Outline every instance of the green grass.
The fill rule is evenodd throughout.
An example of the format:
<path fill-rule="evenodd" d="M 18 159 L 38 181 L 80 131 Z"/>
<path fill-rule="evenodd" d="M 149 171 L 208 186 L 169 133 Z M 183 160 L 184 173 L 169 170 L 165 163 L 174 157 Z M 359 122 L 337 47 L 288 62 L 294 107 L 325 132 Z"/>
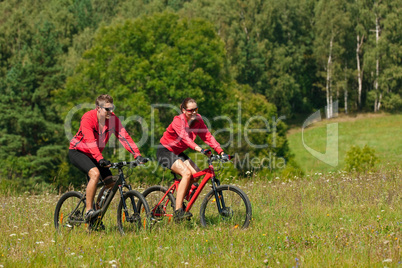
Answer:
<path fill-rule="evenodd" d="M 308 152 L 303 146 L 301 128 L 292 129 L 288 137 L 289 143 L 291 150 L 295 155 L 295 159 L 303 171 L 307 173 L 316 172 L 324 172 L 340 170 L 345 168 L 345 160 L 346 153 L 353 144 L 362 147 L 366 144 L 375 150 L 380 161 L 379 165 L 400 165 L 402 162 L 402 115 L 368 115 L 356 118 L 352 117 L 343 117 L 338 119 L 328 120 L 313 124 L 313 127 L 305 129 L 304 134 L 304 140 L 306 145 L 321 153 L 325 153 L 326 145 L 326 135 L 327 124 L 338 123 L 338 131 L 339 163 L 337 167 L 333 167 L 317 159 Z"/>
<path fill-rule="evenodd" d="M 55 232 L 53 224 L 53 214 L 56 203 L 60 196 L 49 194 L 35 196 L 27 194 L 16 196 L 0 196 L 0 267 L 176 267 L 350 267 L 400 267 L 402 262 L 400 249 L 402 218 L 401 178 L 402 170 L 393 168 L 367 174 L 352 174 L 340 172 L 296 178 L 267 181 L 263 178 L 257 177 L 251 179 L 233 182 L 247 193 L 253 205 L 253 218 L 251 226 L 246 230 L 217 226 L 206 229 L 201 227 L 199 222 L 198 211 L 201 200 L 197 200 L 196 206 L 192 210 L 194 216 L 192 221 L 180 224 L 167 223 L 158 225 L 153 231 L 120 235 L 117 229 L 115 216 L 116 204 L 111 205 L 105 219 L 107 230 L 87 234 L 84 228 L 65 235 L 59 235 Z"/>

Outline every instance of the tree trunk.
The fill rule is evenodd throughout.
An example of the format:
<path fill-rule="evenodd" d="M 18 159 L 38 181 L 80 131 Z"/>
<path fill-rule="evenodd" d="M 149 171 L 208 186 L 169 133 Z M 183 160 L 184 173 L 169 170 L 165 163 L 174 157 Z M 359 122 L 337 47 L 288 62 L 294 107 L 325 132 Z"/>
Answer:
<path fill-rule="evenodd" d="M 380 93 L 380 94 L 377 106 L 377 111 L 379 111 L 381 106 L 382 97 L 382 93 Z"/>
<path fill-rule="evenodd" d="M 330 44 L 329 54 L 328 58 L 327 69 L 326 90 L 327 110 L 327 119 L 332 118 L 332 99 L 331 82 L 332 76 L 331 78 L 332 59 L 332 53 L 333 41 L 333 37 L 331 37 Z"/>
<path fill-rule="evenodd" d="M 336 90 L 336 101 L 339 101 L 340 91 L 339 93 L 339 88 L 337 85 Z"/>
<path fill-rule="evenodd" d="M 243 21 L 244 29 L 244 31 L 245 32 L 248 42 L 250 38 L 248 30 L 246 24 L 246 22 L 243 9 L 242 10 L 240 13 L 240 17 Z"/>
<path fill-rule="evenodd" d="M 344 100 L 345 114 L 348 114 L 348 87 L 347 70 L 347 62 L 345 65 L 345 78 L 344 95 Z"/>
<path fill-rule="evenodd" d="M 358 108 L 361 109 L 361 100 L 362 88 L 363 72 L 361 68 L 360 57 L 361 48 L 363 44 L 364 36 L 364 34 L 362 37 L 360 41 L 360 35 L 357 35 L 357 44 L 356 53 L 357 67 L 357 71 L 358 89 Z"/>
<path fill-rule="evenodd" d="M 374 108 L 374 112 L 378 112 L 381 105 L 382 94 L 378 92 L 378 87 L 379 67 L 378 43 L 379 39 L 379 34 L 380 30 L 379 19 L 377 15 L 376 16 L 376 46 L 377 50 L 376 57 L 376 76 L 374 84 L 374 86 L 376 93 L 375 104 Z M 380 95 L 379 97 L 378 99 L 378 95 Z"/>
<path fill-rule="evenodd" d="M 348 114 L 348 92 L 346 88 L 345 87 L 344 98 L 345 114 Z"/>

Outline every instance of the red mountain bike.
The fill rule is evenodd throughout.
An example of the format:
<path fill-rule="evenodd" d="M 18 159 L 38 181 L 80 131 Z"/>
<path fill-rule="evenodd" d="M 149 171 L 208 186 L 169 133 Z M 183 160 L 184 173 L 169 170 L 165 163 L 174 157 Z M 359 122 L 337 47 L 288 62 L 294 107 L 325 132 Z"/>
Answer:
<path fill-rule="evenodd" d="M 206 227 L 210 225 L 218 224 L 222 224 L 230 226 L 234 228 L 248 228 L 252 215 L 252 208 L 248 196 L 242 190 L 235 186 L 231 185 L 220 185 L 220 182 L 216 176 L 213 162 L 219 162 L 222 169 L 222 162 L 228 161 L 217 155 L 211 155 L 208 159 L 209 167 L 193 175 L 194 178 L 205 176 L 197 187 L 194 183 L 185 198 L 188 202 L 184 209 L 190 211 L 197 198 L 210 179 L 212 189 L 205 197 L 200 208 L 200 219 L 202 226 Z M 154 224 L 165 219 L 172 220 L 176 200 L 174 194 L 181 180 L 176 178 L 176 174 L 172 172 L 174 175 L 174 183 L 168 189 L 162 186 L 151 186 L 142 193 L 150 207 Z M 230 160 L 234 156 L 229 156 Z"/>

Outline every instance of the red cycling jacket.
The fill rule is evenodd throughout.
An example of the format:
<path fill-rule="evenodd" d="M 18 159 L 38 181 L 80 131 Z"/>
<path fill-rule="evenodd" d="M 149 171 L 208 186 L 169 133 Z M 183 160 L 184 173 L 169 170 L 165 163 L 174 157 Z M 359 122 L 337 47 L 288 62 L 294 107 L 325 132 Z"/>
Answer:
<path fill-rule="evenodd" d="M 197 135 L 206 143 L 212 148 L 219 154 L 223 151 L 220 146 L 220 145 L 208 130 L 200 114 L 198 114 L 190 129 L 184 113 L 178 116 L 175 116 L 173 121 L 166 130 L 160 140 L 160 143 L 169 150 L 177 155 L 179 154 L 188 148 L 194 149 L 197 145 L 194 141 Z"/>
<path fill-rule="evenodd" d="M 84 114 L 81 119 L 80 127 L 77 133 L 70 142 L 70 149 L 78 150 L 84 153 L 91 158 L 95 159 L 99 162 L 103 157 L 102 152 L 112 133 L 117 137 L 126 150 L 130 152 L 136 158 L 140 153 L 138 148 L 122 125 L 118 117 L 112 112 L 110 119 L 105 119 L 105 126 L 102 133 L 100 132 L 96 109 Z"/>

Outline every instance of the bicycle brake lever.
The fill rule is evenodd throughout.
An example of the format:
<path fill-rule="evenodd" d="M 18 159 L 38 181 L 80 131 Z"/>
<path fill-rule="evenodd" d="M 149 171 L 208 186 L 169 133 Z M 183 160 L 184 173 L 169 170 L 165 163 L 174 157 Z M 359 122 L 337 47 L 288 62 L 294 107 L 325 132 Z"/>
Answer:
<path fill-rule="evenodd" d="M 143 165 L 149 161 L 151 160 L 148 158 L 144 158 L 140 161 L 142 162 L 140 162 L 137 160 L 130 162 L 130 166 L 131 168 L 141 165 Z"/>
<path fill-rule="evenodd" d="M 111 163 L 111 164 L 110 168 L 115 169 L 117 167 L 117 163 Z"/>

